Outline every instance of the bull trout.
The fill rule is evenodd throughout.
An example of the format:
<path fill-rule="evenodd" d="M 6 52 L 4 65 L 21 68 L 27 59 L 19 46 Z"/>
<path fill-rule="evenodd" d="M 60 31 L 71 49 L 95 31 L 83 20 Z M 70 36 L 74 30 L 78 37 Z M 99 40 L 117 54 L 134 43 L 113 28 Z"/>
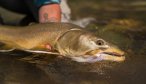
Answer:
<path fill-rule="evenodd" d="M 43 45 L 49 44 L 52 48 L 52 50 L 54 50 L 58 52 L 60 56 L 61 55 L 70 58 L 75 61 L 80 62 L 95 62 L 105 60 L 109 61 L 113 61 L 120 62 L 125 60 L 124 52 L 117 47 L 107 42 L 101 38 L 98 37 L 92 33 L 88 31 L 83 30 L 81 27 L 71 24 L 67 23 L 48 23 L 44 24 L 35 24 L 27 26 L 22 27 L 12 26 L 0 26 L 0 42 L 1 42 L 12 48 L 26 51 L 30 52 L 39 53 L 49 53 L 47 48 Z"/>

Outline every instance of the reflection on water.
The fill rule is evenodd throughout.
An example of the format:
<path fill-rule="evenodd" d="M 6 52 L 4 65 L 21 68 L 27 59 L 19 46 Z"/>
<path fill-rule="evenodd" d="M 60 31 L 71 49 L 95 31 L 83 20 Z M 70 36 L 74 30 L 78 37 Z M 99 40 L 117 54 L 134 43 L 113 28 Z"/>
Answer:
<path fill-rule="evenodd" d="M 1 54 L 0 57 L 0 84 L 47 84 L 48 82 L 52 84 L 53 84 L 53 81 L 42 71 L 35 66 L 35 65 L 20 61 L 16 60 L 14 56 Z"/>
<path fill-rule="evenodd" d="M 104 72 L 102 71 L 102 67 L 105 66 L 103 62 L 102 64 L 99 63 L 100 66 L 97 66 L 97 64 L 83 64 L 74 62 L 67 59 L 58 58 L 51 62 L 47 65 L 37 64 L 33 64 L 26 62 L 18 60 L 19 58 L 24 57 L 19 55 L 17 56 L 9 54 L 1 54 L 0 59 L 0 84 L 49 84 L 74 84 L 79 83 L 84 84 L 92 82 L 97 82 L 97 79 L 99 79 L 98 82 L 106 82 L 101 80 L 104 80 L 108 78 L 108 76 L 104 78 Z"/>
<path fill-rule="evenodd" d="M 102 63 L 90 64 L 84 64 L 78 63 L 71 61 L 68 59 L 64 59 L 60 58 L 56 59 L 52 62 L 51 62 L 47 65 L 33 64 L 17 60 L 20 57 L 16 56 L 3 54 L 1 54 L 0 59 L 0 69 L 0 84 L 49 84 L 85 84 L 100 83 L 104 84 L 109 82 L 105 80 L 111 79 L 110 78 L 110 76 L 104 73 L 103 66 L 107 67 L 106 66 L 104 62 L 101 64 Z M 110 66 L 109 68 L 111 68 Z"/>

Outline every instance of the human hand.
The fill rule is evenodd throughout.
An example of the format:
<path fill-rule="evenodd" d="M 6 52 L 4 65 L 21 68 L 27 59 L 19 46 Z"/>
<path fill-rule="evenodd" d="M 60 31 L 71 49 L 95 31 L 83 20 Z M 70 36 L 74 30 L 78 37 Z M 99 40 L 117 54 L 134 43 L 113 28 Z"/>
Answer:
<path fill-rule="evenodd" d="M 59 4 L 47 4 L 49 5 L 45 5 L 41 7 L 40 6 L 39 13 L 39 22 L 41 23 L 54 22 L 60 22 L 61 20 L 61 10 Z"/>

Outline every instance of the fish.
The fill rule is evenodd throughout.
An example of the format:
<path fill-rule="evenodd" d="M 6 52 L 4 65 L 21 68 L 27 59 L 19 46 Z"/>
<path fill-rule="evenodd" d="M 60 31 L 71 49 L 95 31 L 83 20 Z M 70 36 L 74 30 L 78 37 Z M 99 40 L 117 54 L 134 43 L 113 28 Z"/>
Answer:
<path fill-rule="evenodd" d="M 9 50 L 3 50 L 6 51 L 10 51 L 14 49 L 16 49 L 34 53 L 42 53 L 59 55 L 64 57 L 69 58 L 77 62 L 83 62 L 92 63 L 102 61 L 108 61 L 121 62 L 125 60 L 125 53 L 121 49 L 114 45 L 97 36 L 93 33 L 86 30 L 76 25 L 69 23 L 55 23 L 52 22 L 48 23 L 42 23 L 34 24 L 26 26 L 14 26 L 0 25 L 0 42 L 1 42 L 11 49 Z M 48 43 L 51 47 L 51 53 L 50 50 L 44 45 L 47 45 Z"/>

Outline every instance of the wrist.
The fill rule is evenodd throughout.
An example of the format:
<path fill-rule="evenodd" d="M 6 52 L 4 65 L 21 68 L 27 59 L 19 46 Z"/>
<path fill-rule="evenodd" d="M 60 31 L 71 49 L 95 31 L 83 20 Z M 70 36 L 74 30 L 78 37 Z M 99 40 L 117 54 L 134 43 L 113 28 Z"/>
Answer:
<path fill-rule="evenodd" d="M 40 7 L 39 12 L 39 21 L 40 23 L 53 22 L 60 22 L 61 20 L 61 12 L 60 5 L 58 4 L 47 4 L 49 5 L 44 5 Z"/>

